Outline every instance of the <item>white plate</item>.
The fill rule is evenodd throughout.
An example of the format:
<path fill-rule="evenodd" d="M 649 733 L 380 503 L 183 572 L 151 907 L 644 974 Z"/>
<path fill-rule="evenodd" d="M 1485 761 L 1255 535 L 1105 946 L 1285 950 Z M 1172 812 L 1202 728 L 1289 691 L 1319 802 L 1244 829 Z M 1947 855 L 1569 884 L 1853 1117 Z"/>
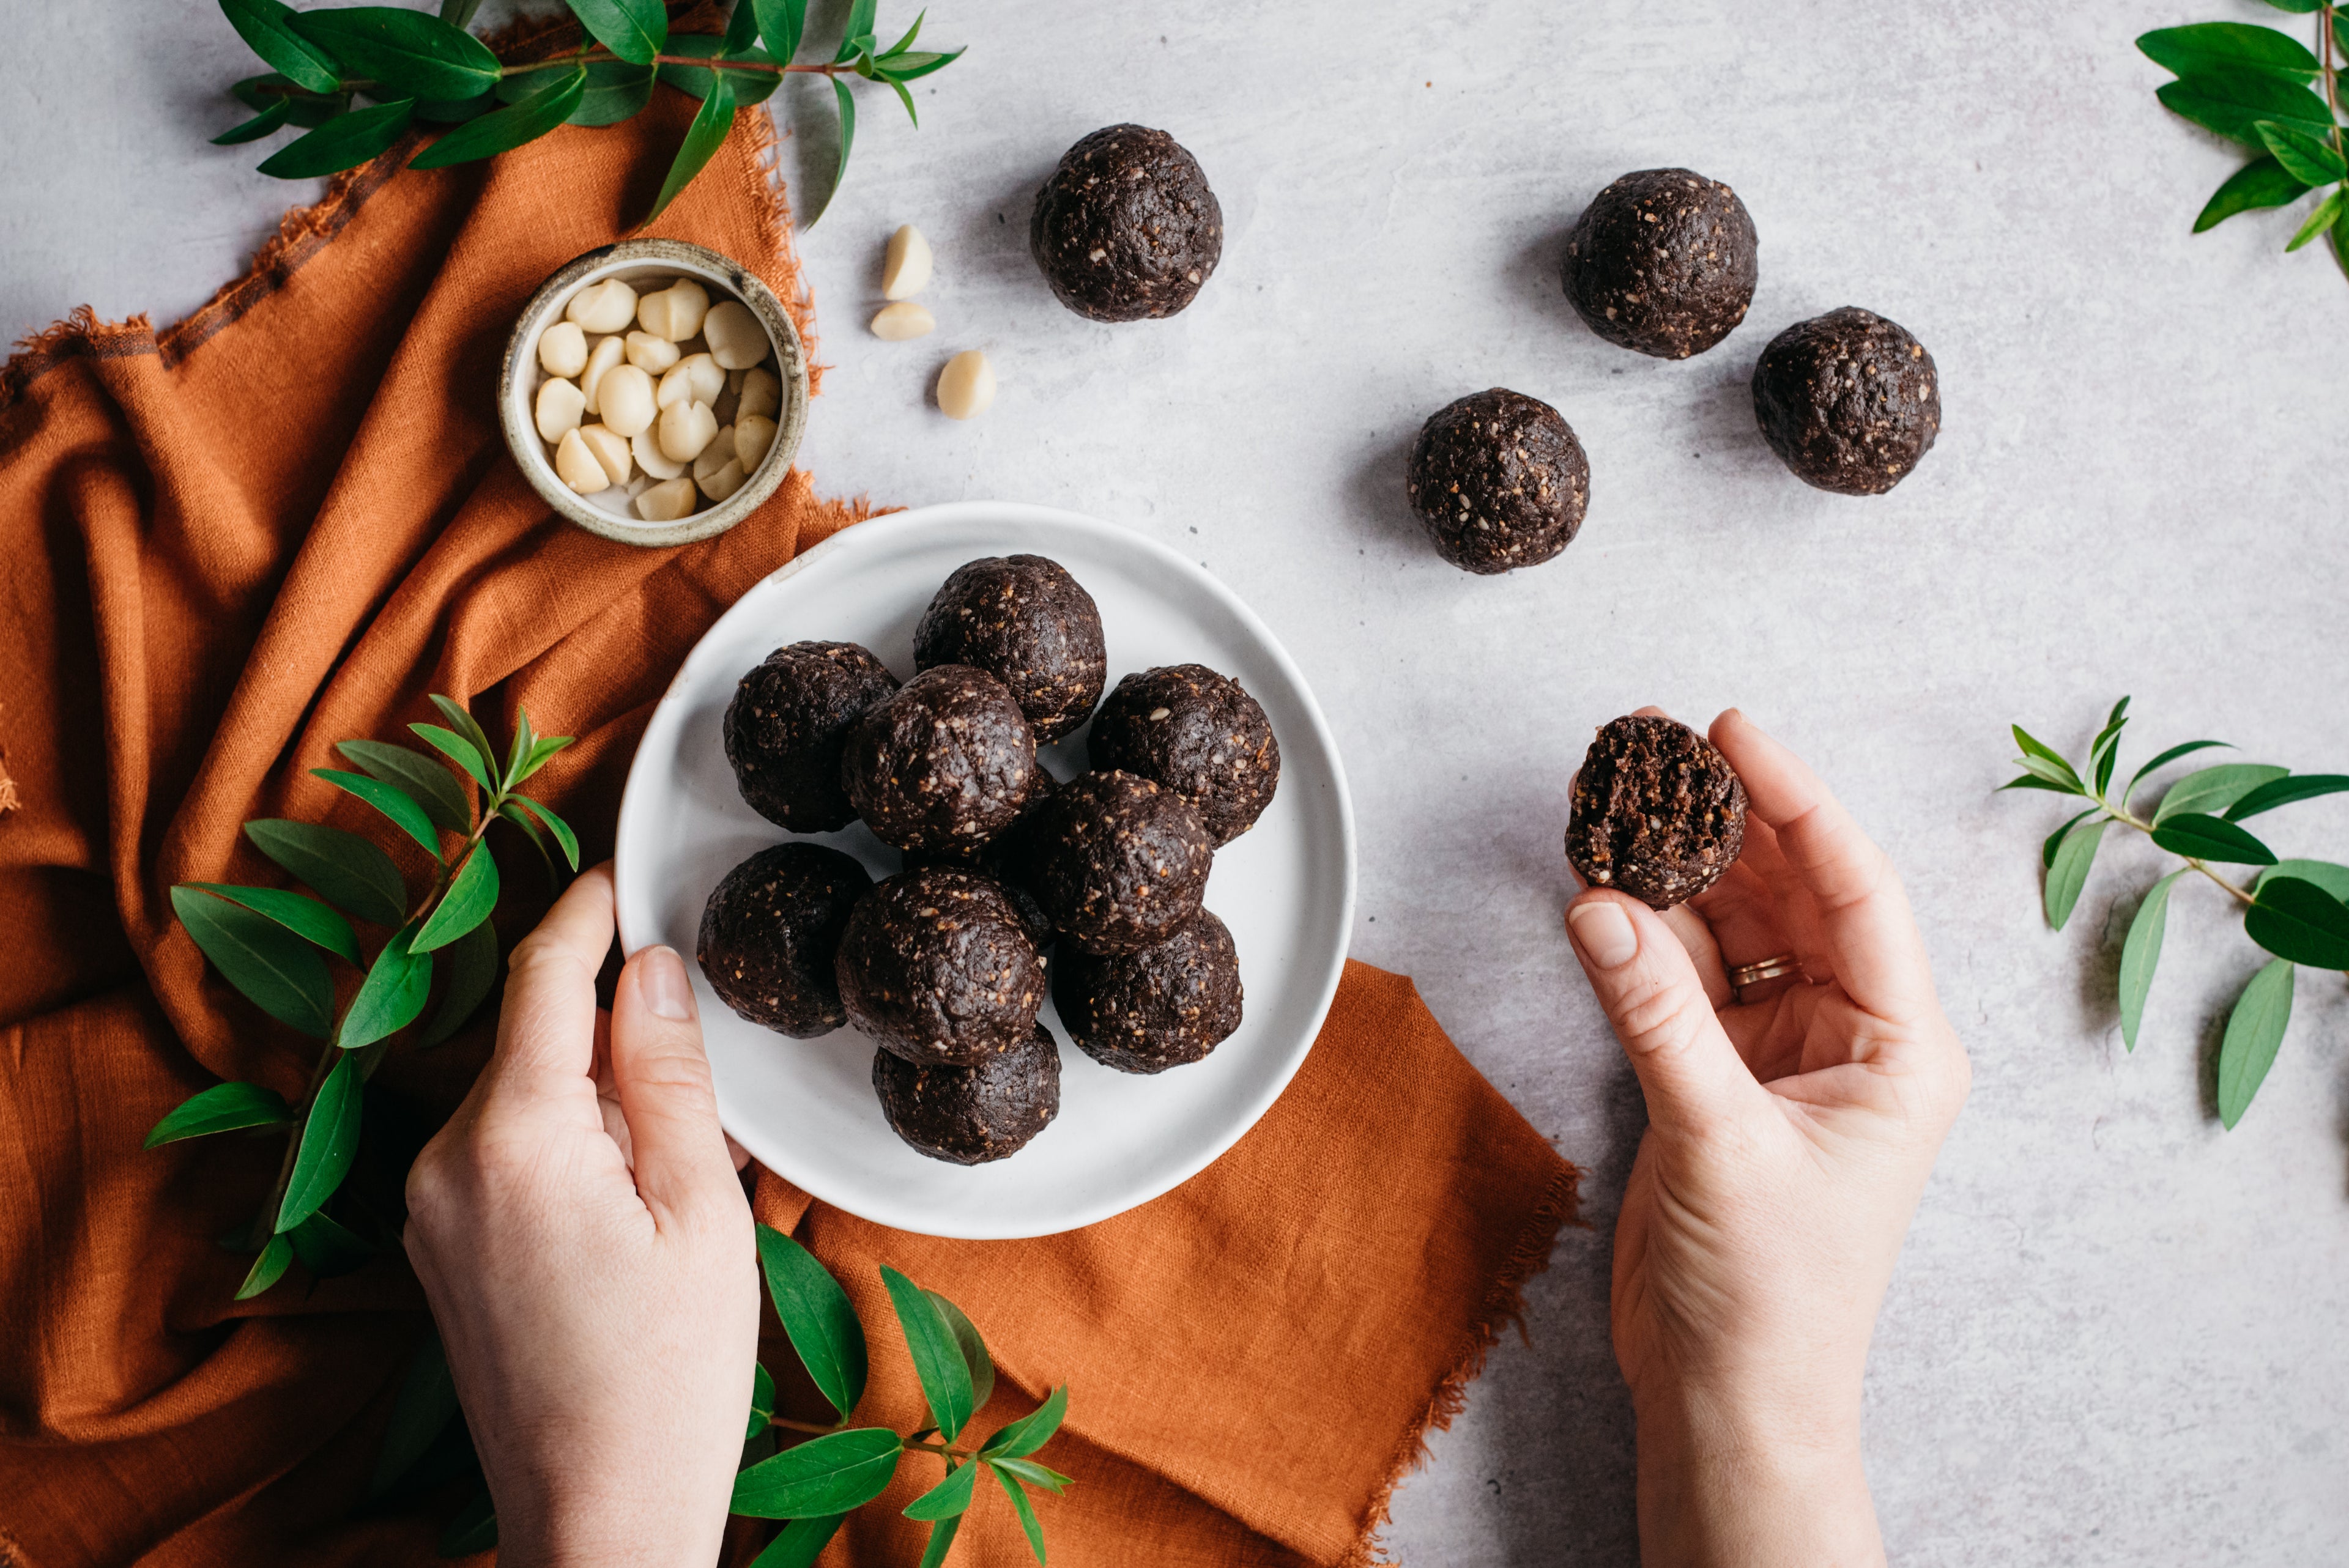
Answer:
<path fill-rule="evenodd" d="M 719 723 L 740 676 L 779 645 L 808 639 L 856 641 L 909 677 L 914 627 L 940 583 L 967 560 L 1024 551 L 1058 560 L 1090 591 L 1102 613 L 1111 684 L 1133 669 L 1198 662 L 1237 678 L 1266 709 L 1283 755 L 1278 795 L 1253 829 L 1216 852 L 1206 901 L 1234 934 L 1246 995 L 1244 1023 L 1204 1061 L 1145 1078 L 1102 1068 L 1071 1044 L 1049 1002 L 1043 1016 L 1063 1046 L 1060 1116 L 1018 1155 L 973 1168 L 930 1160 L 905 1145 L 885 1124 L 871 1085 L 872 1044 L 851 1027 L 803 1042 L 743 1021 L 723 1005 L 692 965 L 723 1123 L 761 1162 L 821 1200 L 880 1224 L 950 1238 L 999 1239 L 1056 1233 L 1113 1216 L 1177 1186 L 1228 1149 L 1271 1105 L 1300 1065 L 1328 1010 L 1342 969 L 1354 901 L 1354 829 L 1342 769 L 1325 721 L 1294 664 L 1252 611 L 1193 562 L 1133 531 L 1074 514 L 1014 503 L 961 502 L 886 516 L 842 531 L 750 589 L 699 641 L 654 712 L 631 769 L 618 820 L 616 872 L 619 930 L 626 952 L 661 942 L 691 957 L 708 892 L 742 858 L 789 837 L 742 802 L 723 754 Z M 858 857 L 877 877 L 895 872 L 900 858 L 859 824 L 819 839 Z M 1082 769 L 1082 731 L 1042 752 L 1061 778 Z"/>

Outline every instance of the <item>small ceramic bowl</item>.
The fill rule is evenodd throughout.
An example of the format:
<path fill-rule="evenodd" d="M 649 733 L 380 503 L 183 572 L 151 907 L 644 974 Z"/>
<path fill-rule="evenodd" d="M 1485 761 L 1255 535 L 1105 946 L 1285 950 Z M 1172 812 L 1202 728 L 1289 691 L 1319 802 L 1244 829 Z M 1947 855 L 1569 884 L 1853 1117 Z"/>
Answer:
<path fill-rule="evenodd" d="M 528 302 L 512 331 L 501 372 L 500 415 L 507 445 L 521 471 L 551 509 L 591 532 L 637 546 L 667 547 L 706 538 L 733 527 L 772 495 L 786 474 L 804 430 L 809 393 L 804 354 L 794 326 L 772 291 L 745 267 L 709 249 L 664 238 L 619 242 L 582 254 L 551 274 Z M 638 518 L 625 488 L 617 486 L 595 495 L 580 495 L 556 476 L 551 450 L 536 431 L 534 398 L 546 376 L 538 359 L 539 338 L 582 288 L 613 276 L 636 285 L 664 282 L 682 276 L 702 283 L 714 305 L 730 297 L 747 305 L 771 339 L 781 393 L 776 436 L 756 471 L 728 499 L 671 522 L 651 522 Z"/>

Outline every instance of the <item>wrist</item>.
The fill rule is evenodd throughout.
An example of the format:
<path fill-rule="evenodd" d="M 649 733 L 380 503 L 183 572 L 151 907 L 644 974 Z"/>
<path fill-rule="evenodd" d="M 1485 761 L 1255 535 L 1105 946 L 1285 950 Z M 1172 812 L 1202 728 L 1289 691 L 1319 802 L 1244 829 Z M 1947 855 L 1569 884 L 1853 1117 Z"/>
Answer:
<path fill-rule="evenodd" d="M 1638 1510 L 1643 1568 L 1867 1568 L 1885 1562 L 1859 1443 L 1858 1401 L 1785 1403 L 1679 1389 L 1666 1397 L 1636 1399 Z"/>
<path fill-rule="evenodd" d="M 498 1508 L 500 1568 L 599 1568 L 624 1562 L 635 1568 L 709 1568 L 718 1560 L 724 1522 L 722 1509 L 715 1520 L 690 1517 L 696 1511 L 616 1493 L 597 1496 L 574 1489 L 551 1490 L 517 1501 L 512 1511 L 492 1487 Z"/>

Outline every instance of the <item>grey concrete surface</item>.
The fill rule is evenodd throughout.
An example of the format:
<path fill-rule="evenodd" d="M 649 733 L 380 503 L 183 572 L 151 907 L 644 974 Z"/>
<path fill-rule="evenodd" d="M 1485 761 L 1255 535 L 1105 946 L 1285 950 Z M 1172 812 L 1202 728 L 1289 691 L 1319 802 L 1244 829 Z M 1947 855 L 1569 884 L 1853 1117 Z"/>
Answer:
<path fill-rule="evenodd" d="M 2010 719 L 2079 748 L 2115 696 L 2137 698 L 2128 756 L 2201 734 L 2304 770 L 2349 769 L 2349 534 L 2340 459 L 2348 285 L 2321 253 L 2278 254 L 2292 221 L 2265 213 L 2193 238 L 2189 221 L 2238 155 L 2160 110 L 2134 34 L 2209 16 L 2302 25 L 2248 0 L 2104 5 L 1560 3 L 1006 6 L 940 0 L 927 36 L 972 52 L 921 88 L 922 130 L 870 97 L 848 186 L 803 244 L 831 370 L 802 454 L 824 487 L 901 503 L 1003 496 L 1078 508 L 1185 545 L 1259 608 L 1318 687 L 1350 764 L 1362 835 L 1360 957 L 1411 974 L 1466 1054 L 1589 1176 L 1588 1217 L 1527 1295 L 1529 1344 L 1509 1341 L 1396 1507 L 1390 1543 L 1416 1565 L 1634 1562 L 1630 1420 L 1604 1326 L 1609 1223 L 1643 1111 L 1559 934 L 1564 784 L 1593 725 L 1649 700 L 1694 719 L 1737 703 L 1809 756 L 1902 866 L 1978 1077 L 1910 1235 L 1869 1365 L 1868 1459 L 1892 1557 L 1904 1564 L 2302 1564 L 2349 1561 L 2349 1001 L 2338 978 L 2303 977 L 2285 1047 L 2250 1115 L 2222 1133 L 2209 1107 L 2219 1020 L 2258 959 L 2214 889 L 2182 886 L 2143 1039 L 2124 1053 L 2109 994 L 2126 923 L 2160 858 L 2139 841 L 2109 850 L 2067 932 L 2037 917 L 2038 841 L 2064 814 L 2047 796 L 2002 795 Z M 251 151 L 206 148 L 241 51 L 209 5 L 51 6 L 14 0 L 0 77 L 0 326 L 30 330 L 79 303 L 168 320 L 201 301 L 303 191 L 260 179 Z M 1029 197 L 1067 143 L 1125 119 L 1168 128 L 1202 159 L 1229 218 L 1224 264 L 1192 310 L 1164 324 L 1099 327 L 1058 308 L 1025 255 Z M 1670 365 L 1616 351 L 1581 329 L 1553 281 L 1563 227 L 1616 173 L 1686 163 L 1738 188 L 1762 234 L 1762 284 L 1748 324 L 1713 354 Z M 1944 373 L 1940 445 L 1891 497 L 1847 500 L 1794 482 L 1756 437 L 1745 383 L 1761 344 L 1793 319 L 1853 302 L 1916 331 Z M 1560 560 L 1502 580 L 1469 579 L 1435 559 L 1402 510 L 1402 452 L 1427 412 L 1494 383 L 1553 402 L 1582 434 L 1595 473 L 1588 528 Z M 937 245 L 936 337 L 895 346 L 867 335 L 883 238 L 910 220 Z M 1003 393 L 988 418 L 957 426 L 926 399 L 947 355 L 977 345 L 997 357 Z M 2349 859 L 2349 805 L 2336 799 L 2267 819 L 2285 852 Z M 795 189 L 824 136 L 805 129 L 785 146 Z M 96 101 L 71 57 L 107 60 Z"/>

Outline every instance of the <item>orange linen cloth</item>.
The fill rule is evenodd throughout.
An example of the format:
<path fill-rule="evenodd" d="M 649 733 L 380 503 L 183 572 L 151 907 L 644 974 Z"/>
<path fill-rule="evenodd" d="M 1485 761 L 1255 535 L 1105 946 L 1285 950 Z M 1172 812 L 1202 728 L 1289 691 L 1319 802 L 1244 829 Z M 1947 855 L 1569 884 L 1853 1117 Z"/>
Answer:
<path fill-rule="evenodd" d="M 450 1490 L 385 1513 L 359 1509 L 401 1369 L 428 1321 L 414 1280 L 396 1253 L 324 1284 L 295 1272 L 253 1303 L 231 1300 L 247 1260 L 214 1246 L 267 1192 L 282 1141 L 225 1135 L 141 1151 L 143 1133 L 180 1099 L 225 1076 L 299 1093 L 317 1045 L 271 1022 L 213 975 L 170 913 L 171 883 L 284 881 L 239 835 L 256 815 L 330 821 L 407 851 L 355 802 L 306 774 L 340 738 L 398 738 L 434 690 L 471 700 L 501 734 L 524 706 L 541 731 L 581 738 L 540 779 L 596 859 L 607 853 L 624 771 L 651 706 L 698 633 L 745 588 L 861 511 L 817 499 L 803 471 L 735 531 L 673 552 L 635 551 L 552 518 L 502 449 L 492 389 L 510 322 L 540 279 L 646 209 L 692 106 L 664 88 L 649 114 L 614 129 L 569 129 L 485 165 L 397 172 L 410 147 L 337 181 L 323 204 L 291 215 L 248 275 L 169 332 L 78 318 L 33 342 L 0 376 L 0 772 L 13 786 L 0 810 L 0 1562 L 20 1568 L 98 1563 L 428 1563 Z M 854 1292 L 874 1340 L 867 1419 L 921 1425 L 910 1371 L 874 1273 L 885 1259 L 961 1303 L 994 1344 L 1004 1373 L 982 1430 L 1071 1384 L 1069 1423 L 1042 1458 L 1078 1478 L 1065 1500 L 1040 1499 L 1055 1563 L 1342 1563 L 1370 1560 L 1370 1535 L 1429 1421 L 1445 1418 L 1573 1205 L 1574 1172 L 1457 1054 L 1402 978 L 1355 965 L 1308 1065 L 1266 1120 L 1206 1174 L 1137 1212 L 1071 1235 L 1016 1243 L 951 1243 L 882 1231 L 761 1179 L 760 1213 L 802 1235 Z M 809 320 L 780 201 L 761 165 L 767 121 L 746 112 L 732 139 L 655 228 L 747 262 Z M 493 1006 L 450 1046 L 388 1058 L 370 1102 L 431 1126 L 454 1105 L 488 1049 Z M 912 1527 L 878 1506 L 860 1513 L 825 1559 L 834 1564 L 911 1563 Z M 978 1565 L 1027 1561 L 1004 1499 L 984 1494 L 953 1561 Z M 536 872 L 492 835 L 508 863 L 507 944 L 541 913 Z M 738 1560 L 771 1528 L 737 1524 Z M 770 1318 L 769 1365 L 791 1364 Z"/>

